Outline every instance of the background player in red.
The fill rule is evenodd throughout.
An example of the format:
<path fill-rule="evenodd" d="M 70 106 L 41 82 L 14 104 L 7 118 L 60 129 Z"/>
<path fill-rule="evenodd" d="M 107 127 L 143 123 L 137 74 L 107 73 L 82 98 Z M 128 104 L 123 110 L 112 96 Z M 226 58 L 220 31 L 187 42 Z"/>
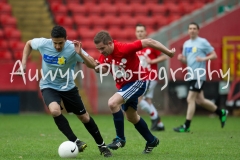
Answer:
<path fill-rule="evenodd" d="M 158 82 L 158 77 L 156 77 L 153 71 L 157 71 L 155 72 L 158 73 L 158 68 L 157 64 L 166 60 L 167 56 L 163 54 L 160 57 L 161 52 L 152 48 L 147 47 L 136 53 L 139 57 L 141 66 L 142 66 L 147 74 L 147 79 L 149 82 L 148 90 L 147 91 L 143 96 L 139 97 L 139 104 L 138 104 L 141 109 L 147 112 L 150 116 L 152 122 L 151 126 L 151 130 L 154 131 L 163 131 L 164 129 L 164 125 L 161 121 L 160 117 L 155 107 L 152 102 L 153 94 L 154 94 L 154 90 Z M 136 32 L 135 32 L 137 39 L 142 40 L 140 39 L 145 39 L 147 35 L 146 27 L 142 24 L 137 24 L 136 27 Z"/>
<path fill-rule="evenodd" d="M 117 136 L 114 138 L 112 143 L 107 146 L 111 149 L 117 149 L 125 146 L 126 140 L 124 134 L 124 121 L 123 112 L 121 111 L 121 107 L 125 112 L 126 118 L 134 125 L 136 129 L 143 137 L 147 142 L 143 153 L 150 153 L 154 147 L 156 147 L 159 143 L 159 139 L 152 135 L 145 121 L 137 114 L 138 97 L 142 96 L 146 90 L 147 85 L 147 81 L 143 77 L 147 75 L 143 72 L 141 74 L 141 66 L 136 52 L 144 48 L 149 47 L 159 50 L 171 57 L 173 57 L 176 49 L 169 50 L 163 45 L 159 42 L 152 39 L 146 39 L 138 40 L 134 42 L 130 43 L 121 43 L 112 39 L 108 32 L 104 31 L 100 31 L 94 38 L 94 42 L 96 47 L 101 54 L 99 58 L 100 65 L 95 68 L 96 72 L 105 73 L 110 69 L 115 81 L 116 81 L 116 85 L 119 90 L 108 100 L 108 105 L 113 115 L 114 123 L 116 131 Z"/>

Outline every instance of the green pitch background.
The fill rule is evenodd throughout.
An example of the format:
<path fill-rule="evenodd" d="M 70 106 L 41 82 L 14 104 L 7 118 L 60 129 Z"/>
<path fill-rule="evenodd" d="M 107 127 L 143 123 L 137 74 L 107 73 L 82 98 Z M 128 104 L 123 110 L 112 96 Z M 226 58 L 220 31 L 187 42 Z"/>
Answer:
<path fill-rule="evenodd" d="M 162 118 L 166 128 L 166 131 L 162 132 L 154 132 L 152 133 L 160 139 L 160 145 L 154 149 L 152 153 L 146 155 L 141 153 L 145 146 L 145 141 L 135 129 L 132 124 L 125 120 L 125 133 L 127 140 L 126 146 L 115 151 L 112 151 L 113 155 L 114 156 L 108 159 L 119 160 L 172 160 L 235 160 L 240 159 L 240 117 L 228 117 L 226 126 L 222 130 L 218 117 L 206 116 L 198 116 L 194 117 L 190 133 L 175 133 L 171 128 L 178 126 L 184 122 L 185 118 L 182 116 L 164 116 Z M 38 114 L 28 114 L 26 115 L 0 115 L 0 160 L 22 160 L 57 160 L 62 159 L 57 154 L 58 146 L 66 139 L 56 127 L 52 118 L 50 115 Z M 86 142 L 88 146 L 84 152 L 79 154 L 76 159 L 83 160 L 88 160 L 105 159 L 100 153 L 93 139 L 78 119 L 73 115 L 65 115 L 69 121 L 72 128 L 78 138 Z M 93 117 L 98 125 L 106 143 L 110 143 L 115 136 L 115 131 L 111 115 L 94 115 Z M 143 117 L 150 126 L 150 120 L 148 116 L 143 116 Z"/>

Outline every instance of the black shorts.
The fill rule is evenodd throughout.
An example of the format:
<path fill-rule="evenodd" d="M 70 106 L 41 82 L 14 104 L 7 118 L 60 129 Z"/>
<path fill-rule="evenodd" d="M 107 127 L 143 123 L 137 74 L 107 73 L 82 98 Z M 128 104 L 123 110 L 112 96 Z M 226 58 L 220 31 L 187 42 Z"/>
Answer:
<path fill-rule="evenodd" d="M 74 87 L 74 88 L 68 91 L 58 91 L 50 88 L 46 88 L 41 90 L 44 101 L 47 106 L 48 107 L 51 102 L 57 102 L 61 107 L 61 100 L 62 100 L 64 105 L 67 112 L 69 112 L 73 113 L 77 115 L 81 115 L 86 113 L 86 111 L 80 96 L 77 87 Z M 63 109 L 62 106 L 61 109 Z"/>
<path fill-rule="evenodd" d="M 200 87 L 197 80 L 192 80 L 190 81 L 189 82 L 189 90 L 192 91 L 196 92 L 200 92 L 204 89 L 203 88 L 205 81 L 201 80 L 200 81 Z"/>

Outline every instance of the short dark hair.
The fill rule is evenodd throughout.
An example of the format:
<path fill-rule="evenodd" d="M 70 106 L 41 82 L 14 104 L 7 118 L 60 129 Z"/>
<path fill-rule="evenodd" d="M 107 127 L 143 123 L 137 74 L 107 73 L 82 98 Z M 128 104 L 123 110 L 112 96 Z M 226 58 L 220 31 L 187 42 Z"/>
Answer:
<path fill-rule="evenodd" d="M 136 28 L 139 27 L 144 27 L 145 31 L 146 30 L 146 26 L 140 23 L 138 23 L 136 24 Z"/>
<path fill-rule="evenodd" d="M 195 25 L 199 31 L 200 27 L 199 26 L 196 22 L 192 22 L 188 25 L 190 26 L 191 25 Z"/>
<path fill-rule="evenodd" d="M 54 26 L 51 32 L 51 37 L 54 38 L 62 38 L 66 39 L 66 31 L 64 27 L 60 26 L 56 25 L 58 26 Z"/>
<path fill-rule="evenodd" d="M 112 41 L 112 38 L 108 32 L 103 30 L 103 31 L 98 32 L 95 36 L 94 39 L 94 43 L 96 44 L 100 44 L 98 43 L 104 42 L 102 43 L 106 45 L 107 44 L 108 44 L 109 41 Z"/>

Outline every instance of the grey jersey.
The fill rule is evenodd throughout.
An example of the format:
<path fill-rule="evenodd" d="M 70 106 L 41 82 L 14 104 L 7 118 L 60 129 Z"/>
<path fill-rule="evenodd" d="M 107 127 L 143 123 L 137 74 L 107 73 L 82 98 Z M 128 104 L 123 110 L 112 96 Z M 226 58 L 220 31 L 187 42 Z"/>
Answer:
<path fill-rule="evenodd" d="M 41 53 L 42 57 L 42 72 L 44 76 L 41 80 L 40 83 L 40 89 L 49 88 L 55 89 L 61 91 L 67 91 L 71 89 L 75 86 L 73 75 L 72 73 L 74 73 L 74 68 L 77 62 L 83 62 L 83 60 L 75 51 L 74 46 L 71 41 L 66 41 L 62 51 L 61 52 L 57 52 L 52 41 L 52 39 L 40 38 L 36 38 L 31 41 L 31 45 L 32 49 L 37 50 Z M 81 51 L 86 55 L 88 55 L 85 51 Z"/>
<path fill-rule="evenodd" d="M 198 79 L 197 74 L 197 70 L 199 70 L 199 75 L 203 74 L 203 71 L 199 69 L 204 69 L 206 72 L 206 62 L 198 62 L 196 61 L 196 57 L 207 57 L 205 56 L 214 50 L 214 49 L 206 39 L 199 37 L 195 38 L 197 39 L 192 40 L 192 39 L 185 41 L 184 45 L 183 46 L 183 54 L 186 58 L 188 67 L 191 68 L 191 72 L 189 69 L 188 73 L 192 72 L 193 74 L 193 78 L 192 76 L 191 80 L 196 80 Z M 206 73 L 204 76 L 200 77 L 200 80 L 206 80 Z M 189 73 L 188 76 L 190 75 Z"/>

